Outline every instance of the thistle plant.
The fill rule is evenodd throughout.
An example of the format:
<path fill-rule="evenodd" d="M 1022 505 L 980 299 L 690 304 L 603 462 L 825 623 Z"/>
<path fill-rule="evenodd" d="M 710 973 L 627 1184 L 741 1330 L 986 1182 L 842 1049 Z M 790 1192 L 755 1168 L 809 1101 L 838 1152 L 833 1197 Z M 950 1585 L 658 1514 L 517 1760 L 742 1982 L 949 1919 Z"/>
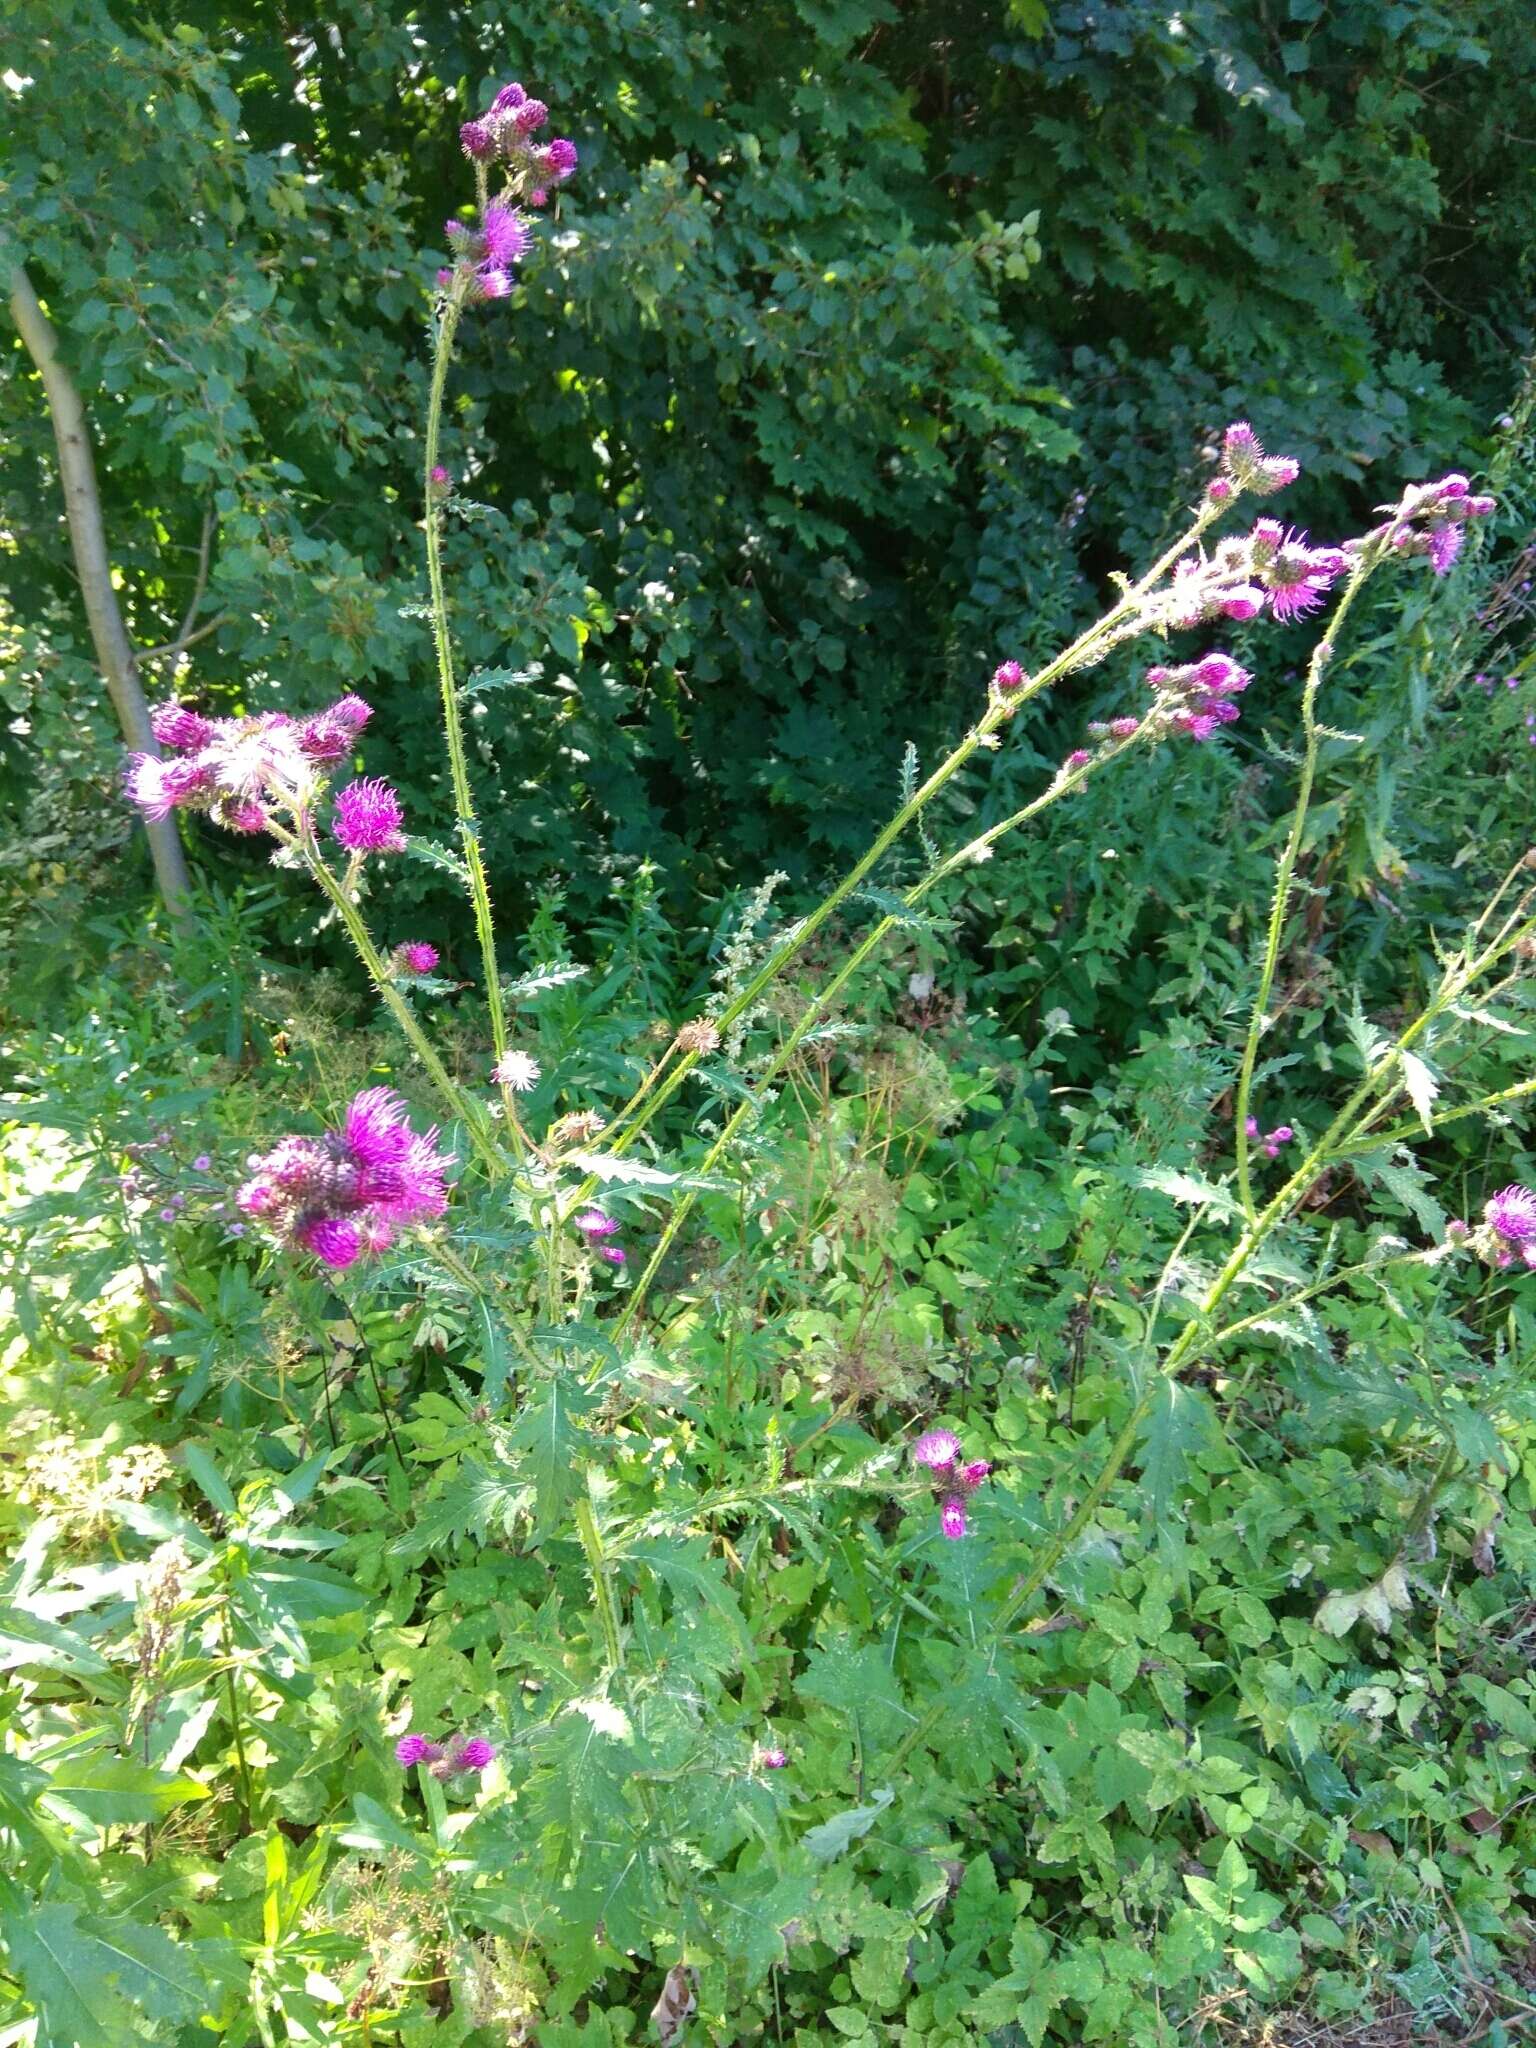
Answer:
<path fill-rule="evenodd" d="M 284 1135 L 251 1157 L 237 1207 L 277 1256 L 344 1272 L 410 1242 L 484 1324 L 486 1387 L 470 1421 L 508 1465 L 538 1437 L 542 1479 L 515 1507 L 542 1535 L 574 1532 L 590 1588 L 591 1692 L 567 1700 L 544 1732 L 558 1745 L 563 1714 L 621 1742 L 647 1711 L 647 1687 L 631 1683 L 627 1578 L 682 1569 L 663 1543 L 762 1512 L 788 1516 L 848 1493 L 905 1511 L 913 1535 L 892 1575 L 966 1571 L 1011 1494 L 1006 1460 L 966 1456 L 959 1431 L 940 1425 L 858 1468 L 818 1472 L 812 1452 L 844 1415 L 836 1408 L 793 1448 L 770 1436 L 764 1480 L 621 1515 L 597 1451 L 583 1468 L 574 1422 L 604 1398 L 620 1424 L 636 1404 L 633 1341 L 701 1187 L 716 1186 L 799 1054 L 883 945 L 937 903 L 952 903 L 981 863 L 1140 748 L 1190 748 L 1196 760 L 1241 719 L 1261 656 L 1217 645 L 1230 627 L 1321 621 L 1300 692 L 1298 778 L 1231 1083 L 1230 1163 L 1180 1180 L 1192 1213 L 1145 1304 L 1128 1410 L 1092 1469 L 1072 1472 L 1030 1528 L 1028 1562 L 984 1603 L 965 1590 L 969 1653 L 1051 1623 L 1030 1611 L 1102 1510 L 1169 1390 L 1217 1365 L 1238 1336 L 1368 1274 L 1451 1264 L 1463 1249 L 1497 1272 L 1536 1266 L 1536 1197 L 1517 1185 L 1492 1194 L 1479 1225 L 1453 1224 L 1441 1240 L 1274 1287 L 1276 1247 L 1321 1175 L 1393 1137 L 1404 1102 L 1427 1122 L 1437 1088 L 1429 1061 L 1536 945 L 1536 878 L 1523 855 L 1455 944 L 1443 944 L 1435 983 L 1389 1035 L 1361 1025 L 1358 1076 L 1320 1132 L 1260 1116 L 1255 1091 L 1271 1088 L 1272 1009 L 1323 746 L 1322 692 L 1340 643 L 1370 579 L 1420 559 L 1442 577 L 1494 502 L 1458 473 L 1405 487 L 1367 531 L 1323 546 L 1264 512 L 1243 531 L 1218 528 L 1297 482 L 1296 459 L 1266 452 L 1250 423 L 1231 423 L 1177 539 L 1137 576 L 1120 576 L 1102 614 L 1032 672 L 1006 653 L 978 689 L 975 721 L 925 778 L 912 770 L 898 807 L 844 874 L 776 937 L 760 938 L 772 883 L 753 897 L 704 1012 L 665 1029 L 622 1105 L 554 1101 L 559 1078 L 513 1035 L 477 818 L 442 549 L 465 458 L 443 445 L 445 400 L 464 321 L 515 310 L 517 266 L 535 253 L 537 213 L 577 165 L 572 144 L 539 140 L 549 114 L 521 85 L 506 85 L 460 135 L 475 185 L 468 218 L 447 223 L 451 260 L 436 272 L 421 491 L 432 634 L 458 846 L 454 867 L 479 949 L 484 1025 L 477 1081 L 453 1073 L 411 999 L 439 965 L 432 945 L 374 937 L 362 901 L 369 869 L 409 846 L 400 798 L 362 759 L 369 708 L 353 695 L 319 711 L 220 721 L 175 703 L 154 714 L 166 758 L 129 763 L 128 793 L 151 817 L 196 811 L 229 830 L 270 835 L 280 864 L 307 874 L 331 908 L 436 1096 L 447 1127 L 418 1130 L 393 1090 L 365 1089 L 321 1133 Z M 695 1947 L 713 1940 L 707 1876 L 675 1856 L 664 1813 L 697 1775 L 777 1795 L 793 1777 L 787 1749 L 716 1728 L 674 1766 L 631 1774 L 618 1829 Z M 946 850 L 935 842 L 930 815 L 946 788 L 1004 748 L 1026 705 L 1114 659 L 1124 694 L 1018 805 Z M 441 1738 L 406 1727 L 393 1749 L 445 1841 L 444 1783 L 470 1799 L 521 1764 L 514 1745 L 462 1730 Z M 685 1181 L 637 1155 L 702 1063 L 733 1104 Z M 878 913 L 793 1008 L 782 988 L 835 918 L 869 896 Z M 891 1780 L 950 1711 L 943 1694 L 879 1760 Z M 671 1210 L 646 1252 L 636 1245 L 626 1189 L 667 1195 Z M 486 1215 L 513 1221 L 532 1254 L 520 1263 L 482 1250 Z M 899 1580 L 900 1625 L 943 1627 L 926 1592 Z M 922 866 L 901 888 L 884 887 L 887 858 L 911 834 Z M 1531 1091 L 1536 1082 L 1443 1112 L 1474 1116 Z"/>
<path fill-rule="evenodd" d="M 744 949 L 725 998 L 679 1028 L 611 1122 L 581 1109 L 530 1133 L 517 1106 L 542 1080 L 538 1060 L 512 1043 L 465 738 L 441 539 L 455 500 L 451 469 L 442 461 L 444 400 L 464 316 L 513 297 L 516 268 L 535 248 L 534 216 L 578 166 L 573 143 L 540 139 L 550 117 L 545 104 L 512 82 L 459 135 L 475 181 L 472 206 L 444 226 L 453 260 L 437 270 L 432 329 L 433 360 L 423 443 L 423 520 L 433 639 L 463 885 L 480 953 L 493 1101 L 452 1076 L 403 991 L 437 967 L 436 949 L 414 941 L 383 948 L 368 929 L 359 894 L 367 865 L 406 849 L 406 822 L 397 792 L 380 778 L 357 774 L 331 789 L 361 745 L 371 709 L 353 694 L 316 713 L 214 719 L 174 702 L 153 712 L 154 733 L 169 757 L 131 756 L 127 793 L 151 819 L 194 810 L 232 831 L 273 835 L 281 862 L 305 868 L 330 903 L 468 1150 L 460 1165 L 494 1185 L 503 1181 L 544 1242 L 539 1307 L 558 1324 L 579 1249 L 615 1270 L 627 1265 L 616 1222 L 594 1204 L 604 1173 L 633 1148 L 703 1060 L 722 1047 L 738 1060 L 765 995 L 914 826 L 935 856 L 895 910 L 877 920 L 756 1072 L 701 1166 L 716 1169 L 825 1008 L 923 899 L 1139 745 L 1208 740 L 1239 717 L 1252 674 L 1221 648 L 1144 667 L 1144 703 L 1092 724 L 1036 797 L 947 855 L 933 849 L 923 814 L 978 754 L 998 751 L 1019 711 L 1066 678 L 1096 668 L 1131 643 L 1270 618 L 1285 624 L 1314 614 L 1337 589 L 1334 619 L 1314 650 L 1300 704 L 1306 748 L 1290 838 L 1281 860 L 1264 959 L 1235 1095 L 1237 1187 L 1245 1215 L 1254 1223 L 1250 1146 L 1275 1159 L 1294 1134 L 1282 1124 L 1262 1136 L 1248 1106 L 1322 734 L 1316 702 L 1337 633 L 1366 580 L 1386 562 L 1424 556 L 1438 576 L 1454 563 L 1467 527 L 1494 507 L 1459 474 L 1408 487 L 1375 529 L 1326 547 L 1266 516 L 1218 541 L 1206 537 L 1247 498 L 1266 499 L 1297 481 L 1296 460 L 1268 453 L 1247 421 L 1226 428 L 1215 469 L 1179 538 L 1136 580 L 1123 577 L 1106 612 L 1031 675 L 1012 657 L 996 664 L 980 716 L 941 764 L 913 788 L 855 865 L 751 967 Z M 340 1128 L 317 1139 L 293 1137 L 255 1159 L 239 1206 L 274 1242 L 338 1268 L 379 1253 L 402 1231 L 444 1217 L 450 1157 L 436 1151 L 437 1133 L 412 1134 L 399 1101 L 376 1089 L 356 1099 Z M 630 1328 L 692 1203 L 681 1197 L 619 1316 L 618 1329 Z"/>

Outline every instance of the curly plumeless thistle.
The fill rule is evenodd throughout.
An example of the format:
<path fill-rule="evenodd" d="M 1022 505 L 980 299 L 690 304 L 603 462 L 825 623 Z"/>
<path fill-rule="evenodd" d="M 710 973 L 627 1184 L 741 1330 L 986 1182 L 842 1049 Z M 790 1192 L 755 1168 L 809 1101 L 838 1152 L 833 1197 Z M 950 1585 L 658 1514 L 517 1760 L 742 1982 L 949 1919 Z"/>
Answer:
<path fill-rule="evenodd" d="M 388 1088 L 376 1087 L 354 1097 L 342 1127 L 316 1137 L 292 1135 L 247 1161 L 251 1176 L 236 1196 L 239 1208 L 275 1242 L 312 1254 L 335 1271 L 388 1247 L 401 1229 L 438 1217 L 446 1207 L 445 1173 L 452 1161 L 436 1152 L 437 1130 L 419 1134 L 410 1129 L 405 1104 Z"/>

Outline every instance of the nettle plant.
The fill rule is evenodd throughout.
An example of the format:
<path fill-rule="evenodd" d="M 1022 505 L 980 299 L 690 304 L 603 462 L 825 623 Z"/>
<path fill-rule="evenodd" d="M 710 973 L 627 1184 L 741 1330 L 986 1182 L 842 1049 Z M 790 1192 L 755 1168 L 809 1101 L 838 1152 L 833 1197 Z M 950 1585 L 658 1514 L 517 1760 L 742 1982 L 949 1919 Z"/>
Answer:
<path fill-rule="evenodd" d="M 613 1115 L 570 1102 L 513 1031 L 518 1009 L 582 971 L 558 963 L 512 979 L 503 974 L 476 814 L 441 536 L 465 502 L 442 445 L 444 400 L 463 321 L 510 297 L 547 193 L 577 166 L 572 144 L 540 141 L 548 109 L 512 84 L 461 135 L 477 183 L 472 218 L 448 223 L 453 260 L 438 273 L 422 485 L 430 607 L 457 835 L 453 848 L 416 836 L 394 789 L 354 770 L 370 709 L 351 694 L 321 711 L 217 720 L 179 703 L 154 714 L 162 754 L 130 762 L 128 793 L 151 816 L 199 810 L 230 830 L 262 834 L 321 891 L 439 1102 L 445 1125 L 422 1131 L 391 1089 L 364 1090 L 322 1131 L 284 1134 L 253 1156 L 236 1204 L 277 1261 L 310 1262 L 356 1301 L 402 1293 L 460 1313 L 483 1377 L 444 1406 L 450 1462 L 401 1553 L 418 1558 L 471 1537 L 580 1560 L 591 1602 L 564 1617 L 561 1641 L 518 1641 L 528 1671 L 483 1726 L 437 1725 L 403 1697 L 380 1720 L 377 1754 L 415 1776 L 390 1806 L 359 1793 L 332 1909 L 343 1928 L 358 1889 L 394 1901 L 393 1935 L 347 1963 L 349 2014 L 383 2016 L 440 1963 L 465 2014 L 514 2016 L 531 1941 L 543 1959 L 537 2002 L 567 2009 L 610 1970 L 667 1968 L 656 2025 L 673 2040 L 698 1993 L 717 2012 L 775 1971 L 924 1928 L 954 1888 L 943 1859 L 963 1809 L 1040 1757 L 1026 1714 L 1044 1590 L 1073 1584 L 1069 1562 L 1141 1445 L 1177 1443 L 1180 1394 L 1245 1332 L 1281 1329 L 1329 1291 L 1475 1255 L 1495 1269 L 1536 1264 L 1536 1197 L 1515 1185 L 1491 1193 L 1483 1216 L 1417 1248 L 1384 1236 L 1362 1264 L 1315 1264 L 1301 1203 L 1330 1166 L 1369 1156 L 1390 1176 L 1403 1102 L 1429 1128 L 1451 1040 L 1478 1029 L 1536 949 L 1536 873 L 1524 852 L 1439 962 L 1433 987 L 1390 1035 L 1356 1017 L 1357 1077 L 1322 1130 L 1260 1125 L 1255 1090 L 1276 1072 L 1262 1057 L 1322 746 L 1322 684 L 1367 582 L 1418 557 L 1441 576 L 1493 501 L 1456 474 L 1408 486 L 1367 532 L 1321 547 L 1267 514 L 1218 539 L 1218 524 L 1293 483 L 1299 466 L 1233 423 L 1184 531 L 1139 577 L 1122 576 L 1104 614 L 1033 673 L 1001 660 L 975 723 L 815 906 L 768 942 L 743 934 L 718 997 L 672 1032 Z M 1230 1172 L 1169 1160 L 1145 1178 L 1189 1210 L 1145 1307 L 1128 1404 L 1093 1471 L 1068 1470 L 1031 1500 L 1005 1459 L 975 1457 L 949 1427 L 863 1453 L 823 1425 L 793 1448 L 770 1432 L 750 1477 L 713 1484 L 624 1426 L 666 1376 L 641 1316 L 699 1193 L 718 1189 L 781 1079 L 847 986 L 893 934 L 923 928 L 995 848 L 1141 747 L 1206 745 L 1239 716 L 1251 674 L 1207 637 L 1229 622 L 1321 620 L 1299 697 L 1299 778 L 1233 1088 Z M 1096 723 L 1027 802 L 946 853 L 932 843 L 924 813 L 1046 691 L 1142 644 L 1155 651 L 1123 713 Z M 422 1015 L 421 997 L 447 993 L 432 946 L 375 936 L 364 904 L 371 869 L 414 852 L 450 869 L 462 885 L 482 961 L 486 1051 L 480 1086 L 453 1072 Z M 819 1559 L 850 1534 L 870 1533 L 868 1598 L 893 1601 L 903 1660 L 828 1639 L 794 1652 L 799 1719 L 773 1727 L 766 1706 L 782 1692 L 753 1653 L 753 1622 L 771 1629 L 775 1529 Z M 1249 1983 L 1282 1984 L 1296 1966 L 1235 1843 L 1261 1808 L 1224 1804 L 1236 1781 L 1191 1759 L 1191 1782 L 1230 1836 L 1217 1885 L 1201 1880 L 1177 1925 L 1195 1984 L 1229 1982 L 1235 1942 Z M 1048 1937 L 1034 1923 L 985 2022 L 1020 2017 L 1032 2040 L 1081 1987 L 1043 1975 Z M 878 914 L 808 1001 L 774 1034 L 769 999 L 831 920 L 864 904 Z M 695 1074 L 729 1110 L 687 1170 L 660 1164 L 650 1134 Z M 290 1950 L 269 1959 L 268 2000 L 296 2015 L 314 2000 L 315 1943 L 294 1918 Z M 911 1865 L 856 1881 L 858 1845 L 896 1834 Z M 918 879 L 888 887 L 886 859 L 910 831 L 923 851 Z M 1532 1081 L 1439 1114 L 1475 1117 L 1536 1089 Z M 635 1241 L 665 1204 L 647 1256 Z"/>

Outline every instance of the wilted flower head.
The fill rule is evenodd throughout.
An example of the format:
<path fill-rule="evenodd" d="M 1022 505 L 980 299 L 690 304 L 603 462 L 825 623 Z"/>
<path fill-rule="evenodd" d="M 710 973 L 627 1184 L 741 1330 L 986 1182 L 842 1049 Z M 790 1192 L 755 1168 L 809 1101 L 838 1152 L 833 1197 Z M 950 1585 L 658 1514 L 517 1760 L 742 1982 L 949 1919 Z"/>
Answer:
<path fill-rule="evenodd" d="M 361 778 L 337 793 L 332 830 L 337 842 L 353 853 L 391 852 L 404 850 L 403 813 L 398 795 L 391 785 L 379 778 Z"/>
<path fill-rule="evenodd" d="M 411 1129 L 405 1104 L 389 1089 L 380 1087 L 361 1092 L 349 1106 L 343 1128 L 315 1137 L 296 1135 L 281 1139 L 267 1153 L 251 1155 L 251 1179 L 237 1192 L 237 1206 L 277 1242 L 312 1253 L 333 1269 L 343 1270 L 365 1255 L 386 1249 L 399 1229 L 440 1215 L 446 1205 L 445 1173 L 450 1161 L 436 1152 L 436 1129 L 418 1135 Z"/>
<path fill-rule="evenodd" d="M 493 1078 L 498 1084 L 518 1093 L 530 1092 L 538 1083 L 541 1073 L 540 1065 L 530 1054 L 516 1050 L 507 1050 L 492 1068 Z"/>
<path fill-rule="evenodd" d="M 780 1748 L 763 1748 L 758 1751 L 756 1760 L 759 1767 L 766 1770 L 778 1770 L 788 1767 L 788 1755 Z"/>

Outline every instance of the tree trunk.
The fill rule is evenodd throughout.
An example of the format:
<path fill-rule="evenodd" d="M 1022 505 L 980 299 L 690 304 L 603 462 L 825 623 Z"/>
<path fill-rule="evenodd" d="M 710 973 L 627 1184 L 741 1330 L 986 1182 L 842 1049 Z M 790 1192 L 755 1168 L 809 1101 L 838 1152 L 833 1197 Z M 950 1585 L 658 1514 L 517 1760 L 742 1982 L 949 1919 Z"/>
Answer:
<path fill-rule="evenodd" d="M 72 377 L 58 354 L 55 333 L 23 268 L 18 263 L 9 278 L 9 305 L 17 330 L 40 375 L 56 439 L 67 521 L 76 567 L 97 659 L 124 736 L 132 749 L 158 755 L 136 661 L 113 587 L 91 445 L 84 409 Z M 168 910 L 183 911 L 191 884 L 174 819 L 145 822 L 157 883 Z"/>

